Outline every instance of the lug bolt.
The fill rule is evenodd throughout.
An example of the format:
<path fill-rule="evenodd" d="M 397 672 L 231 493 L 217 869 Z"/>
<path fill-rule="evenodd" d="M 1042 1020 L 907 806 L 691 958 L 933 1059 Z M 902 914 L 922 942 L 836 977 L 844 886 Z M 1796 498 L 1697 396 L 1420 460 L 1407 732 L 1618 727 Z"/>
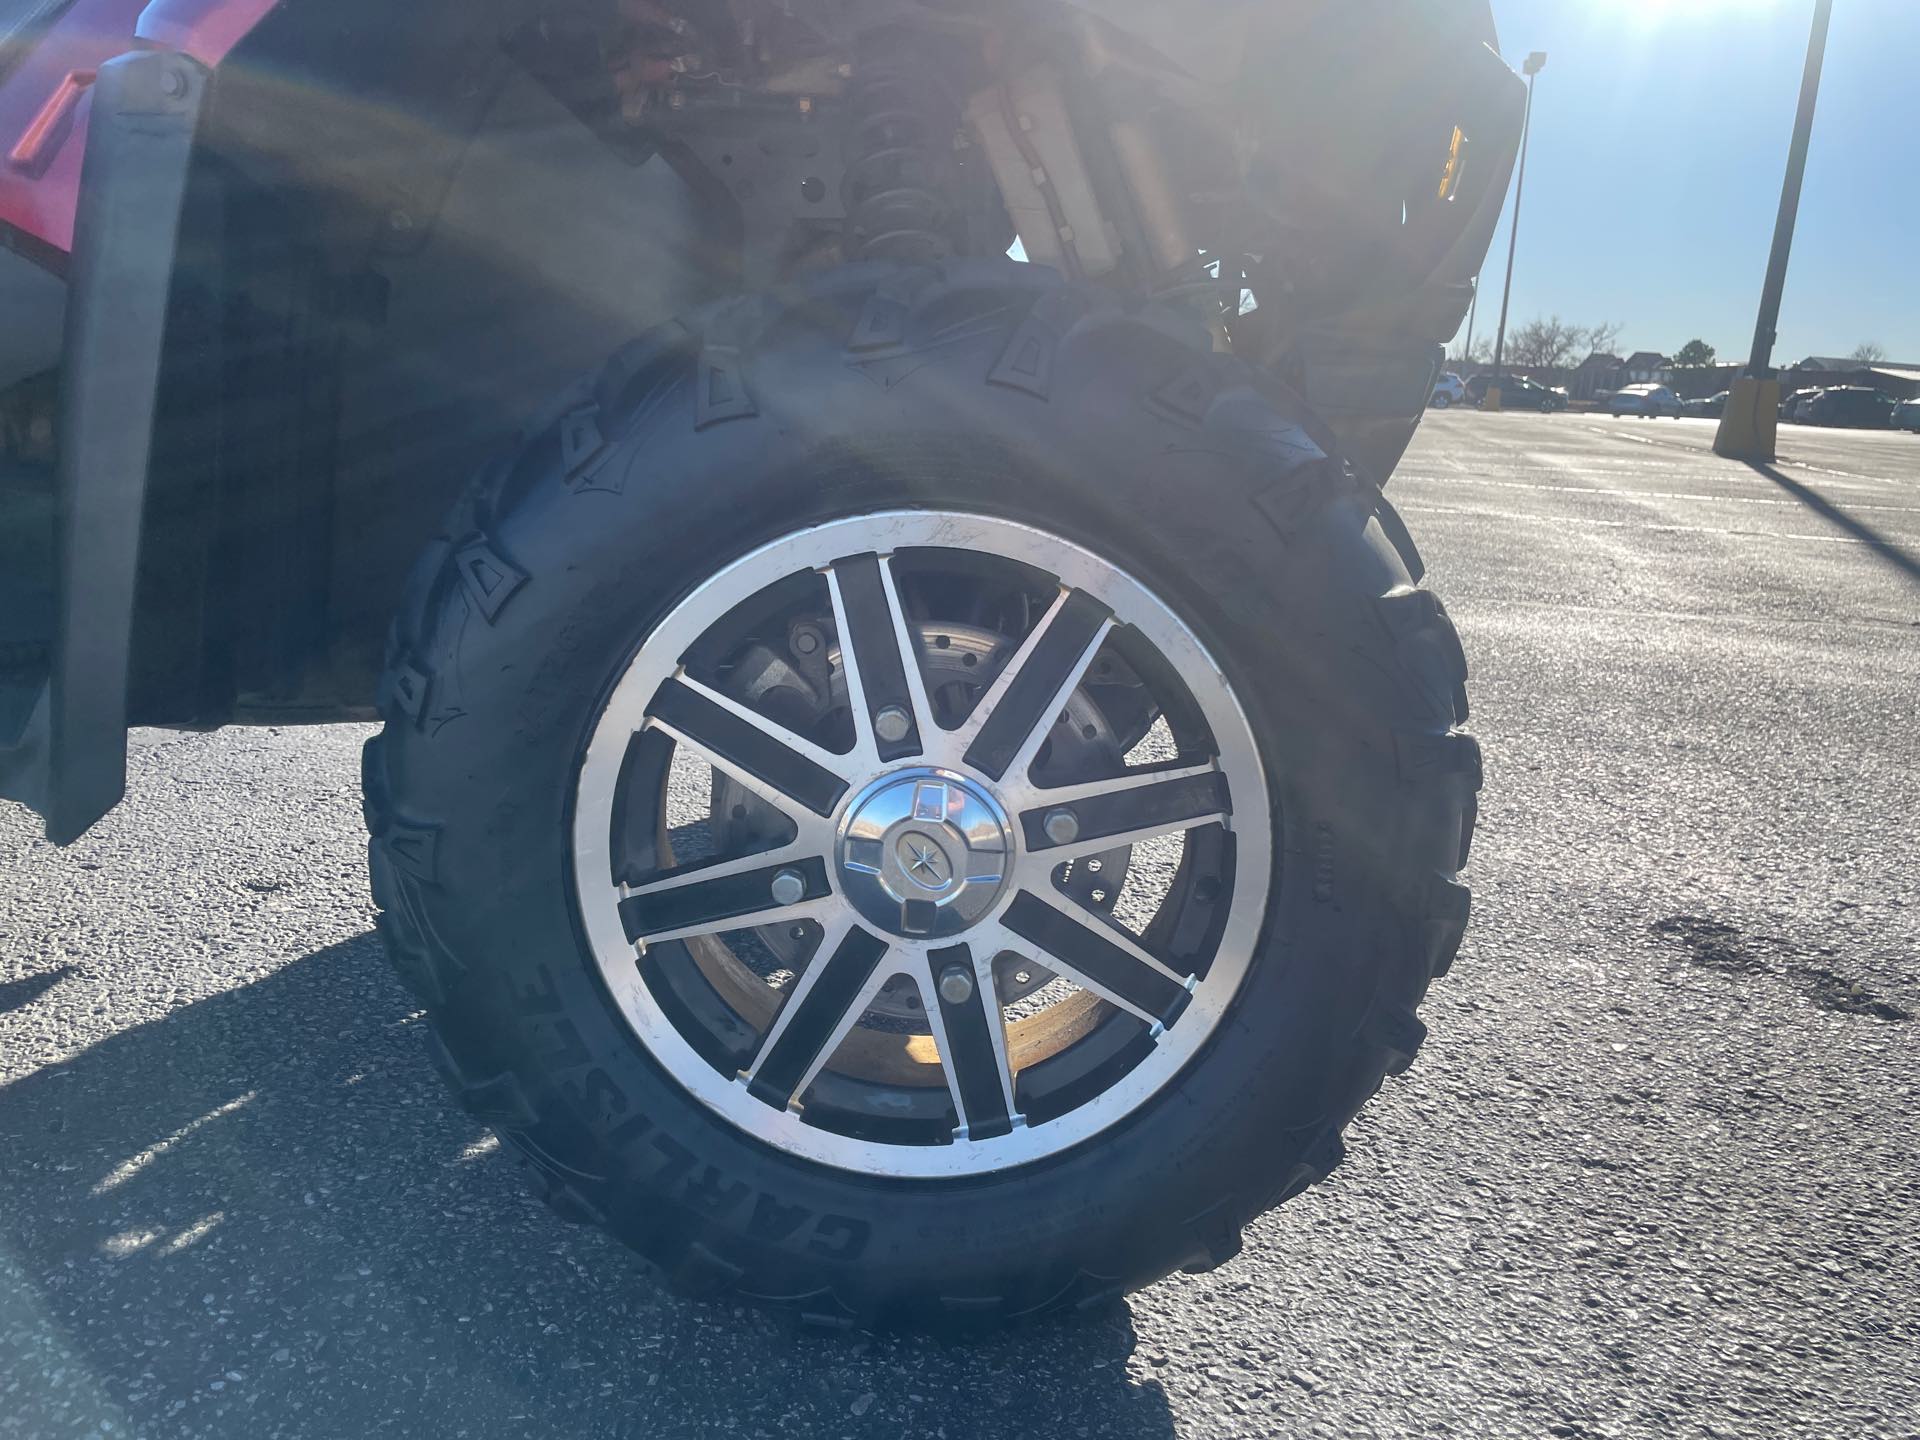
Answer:
<path fill-rule="evenodd" d="M 807 888 L 804 876 L 796 869 L 782 869 L 773 877 L 770 887 L 771 898 L 776 904 L 784 906 L 799 903 L 805 896 Z"/>
<path fill-rule="evenodd" d="M 1079 836 L 1080 825 L 1076 815 L 1070 809 L 1059 808 L 1046 813 L 1043 824 L 1044 832 L 1050 841 L 1058 845 L 1069 844 Z"/>
<path fill-rule="evenodd" d="M 957 1005 L 965 1003 L 973 996 L 975 982 L 973 976 L 967 968 L 957 963 L 944 968 L 939 977 L 938 990 L 941 997 L 948 1004 Z"/>
<path fill-rule="evenodd" d="M 906 710 L 899 706 L 886 706 L 874 716 L 875 735 L 882 741 L 891 743 L 903 740 L 911 730 L 911 718 Z"/>

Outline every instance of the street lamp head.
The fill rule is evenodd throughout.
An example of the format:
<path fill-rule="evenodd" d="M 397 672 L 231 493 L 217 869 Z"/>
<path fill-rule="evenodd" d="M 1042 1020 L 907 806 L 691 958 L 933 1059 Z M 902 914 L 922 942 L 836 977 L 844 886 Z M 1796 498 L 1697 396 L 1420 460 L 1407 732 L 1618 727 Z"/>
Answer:
<path fill-rule="evenodd" d="M 1529 77 L 1536 75 L 1545 65 L 1547 58 L 1546 52 L 1540 52 L 1536 51 L 1529 54 L 1523 64 L 1523 74 Z"/>

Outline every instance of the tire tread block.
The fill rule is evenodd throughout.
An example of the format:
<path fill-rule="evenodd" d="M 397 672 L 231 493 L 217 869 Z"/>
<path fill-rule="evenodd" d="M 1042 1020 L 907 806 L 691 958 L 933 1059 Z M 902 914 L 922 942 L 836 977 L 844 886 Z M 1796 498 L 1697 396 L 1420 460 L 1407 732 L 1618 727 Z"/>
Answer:
<path fill-rule="evenodd" d="M 1299 467 L 1285 474 L 1255 494 L 1253 503 L 1285 543 L 1291 543 L 1299 537 L 1311 519 L 1330 501 L 1345 490 L 1347 482 L 1345 471 L 1337 461 L 1320 459 Z"/>
<path fill-rule="evenodd" d="M 1180 1266 L 1183 1273 L 1194 1274 L 1207 1273 L 1236 1258 L 1243 1250 L 1243 1223 L 1237 1197 L 1229 1196 L 1188 1220 L 1185 1227 L 1193 1240 L 1194 1250 Z"/>
<path fill-rule="evenodd" d="M 616 350 L 604 365 L 592 388 L 593 402 L 600 434 L 610 436 L 647 411 L 661 393 L 690 374 L 701 346 L 687 323 L 676 320 L 659 326 Z"/>
<path fill-rule="evenodd" d="M 506 1129 L 529 1129 L 537 1123 L 538 1115 L 517 1077 L 505 1070 L 488 1075 L 473 1075 L 465 1068 L 437 1032 L 430 1029 L 427 1036 L 429 1057 L 465 1111 L 475 1119 L 491 1127 Z"/>
<path fill-rule="evenodd" d="M 427 710 L 432 684 L 430 673 L 404 658 L 388 669 L 382 683 L 379 708 L 382 713 L 396 712 L 410 721 L 418 723 Z"/>
<path fill-rule="evenodd" d="M 1091 308 L 1091 302 L 1079 292 L 1063 289 L 1042 292 L 988 374 L 989 383 L 1023 391 L 1042 401 L 1051 400 L 1057 351 L 1064 339 Z"/>
<path fill-rule="evenodd" d="M 388 865 L 383 855 L 376 853 L 373 863 L 378 877 L 374 895 L 382 910 L 377 924 L 397 974 L 410 992 L 425 1005 L 435 1009 L 446 1007 L 465 968 L 437 936 L 412 879 Z"/>
<path fill-rule="evenodd" d="M 1390 1075 L 1402 1074 L 1412 1065 L 1427 1035 L 1427 1028 L 1410 1007 L 1390 1002 L 1377 1004 L 1370 1014 L 1366 1028 L 1370 1038 L 1389 1058 L 1385 1072 Z"/>
<path fill-rule="evenodd" d="M 1471 893 L 1468 887 L 1442 875 L 1436 875 L 1431 883 L 1425 926 L 1428 943 L 1428 972 L 1436 979 L 1445 976 L 1451 968 L 1460 948 L 1471 911 Z"/>
<path fill-rule="evenodd" d="M 576 483 L 581 475 L 602 453 L 605 443 L 598 425 L 598 409 L 593 407 L 576 410 L 562 418 L 559 424 L 562 473 L 570 485 Z"/>
<path fill-rule="evenodd" d="M 394 818 L 390 818 L 378 842 L 396 868 L 420 881 L 431 884 L 437 880 L 439 831 L 437 827 L 413 824 Z"/>
<path fill-rule="evenodd" d="M 1468 664 L 1458 632 L 1439 597 L 1432 592 L 1403 586 L 1395 588 L 1375 604 L 1406 670 L 1419 677 L 1435 705 L 1444 709 L 1453 724 L 1464 724 L 1470 714 L 1467 694 Z"/>
<path fill-rule="evenodd" d="M 482 536 L 467 543 L 456 553 L 455 560 L 458 575 L 470 599 L 489 625 L 494 623 L 505 604 L 528 580 L 527 574 L 505 558 Z"/>
<path fill-rule="evenodd" d="M 1160 412 L 1191 427 L 1198 428 L 1205 424 L 1220 389 L 1214 368 L 1202 361 L 1190 364 L 1152 394 L 1152 405 Z"/>

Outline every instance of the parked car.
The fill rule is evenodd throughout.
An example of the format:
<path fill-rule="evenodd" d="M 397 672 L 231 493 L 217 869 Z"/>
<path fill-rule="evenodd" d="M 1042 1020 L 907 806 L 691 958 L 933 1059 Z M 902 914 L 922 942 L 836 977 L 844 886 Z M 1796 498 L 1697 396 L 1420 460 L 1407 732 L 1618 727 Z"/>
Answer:
<path fill-rule="evenodd" d="M 1888 398 L 1869 388 L 1848 386 L 1828 388 L 1804 404 L 1804 418 L 1808 423 L 1838 427 L 1875 429 L 1888 428 L 1893 405 Z"/>
<path fill-rule="evenodd" d="M 1702 418 L 1717 418 L 1723 414 L 1729 395 L 1729 391 L 1723 391 L 1713 396 L 1689 399 L 1683 402 L 1684 414 L 1689 417 Z"/>
<path fill-rule="evenodd" d="M 1920 433 L 1920 397 L 1897 402 L 1890 422 L 1893 428 Z"/>
<path fill-rule="evenodd" d="M 1801 419 L 1801 406 L 1822 392 L 1818 387 L 1798 389 L 1783 397 L 1779 405 L 1777 413 L 1780 420 L 1797 421 Z"/>
<path fill-rule="evenodd" d="M 1515 378 L 1503 388 L 1503 405 L 1508 408 L 1529 408 L 1549 413 L 1567 409 L 1571 401 L 1568 393 L 1563 387 L 1551 387 L 1523 378 Z"/>
<path fill-rule="evenodd" d="M 1638 415 L 1650 418 L 1664 416 L 1679 418 L 1684 412 L 1683 405 L 1677 394 L 1667 385 L 1644 383 L 1629 385 L 1614 393 L 1608 402 L 1609 413 L 1613 415 Z"/>
<path fill-rule="evenodd" d="M 1443 409 L 1465 402 L 1466 397 L 1466 386 L 1458 374 L 1451 372 L 1443 372 L 1436 381 L 1429 402 L 1431 407 Z"/>
<path fill-rule="evenodd" d="M 1569 398 L 1565 389 L 1545 386 L 1521 376 L 1508 375 L 1501 378 L 1502 407 L 1506 409 L 1535 409 L 1545 412 L 1567 409 Z M 1466 384 L 1466 399 L 1477 406 L 1484 404 L 1486 392 L 1490 387 L 1492 377 L 1480 374 Z"/>

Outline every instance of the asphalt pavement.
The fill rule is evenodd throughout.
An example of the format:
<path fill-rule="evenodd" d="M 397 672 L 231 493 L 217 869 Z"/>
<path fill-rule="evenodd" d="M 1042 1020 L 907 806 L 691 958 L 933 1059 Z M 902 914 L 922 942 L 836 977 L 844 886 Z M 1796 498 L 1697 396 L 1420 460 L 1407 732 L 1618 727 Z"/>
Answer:
<path fill-rule="evenodd" d="M 421 1023 L 371 937 L 356 783 L 360 728 L 136 735 L 128 803 L 71 850 L 49 849 L 25 812 L 0 806 L 0 1436 L 1020 1436 L 1905 1437 L 1920 1435 L 1920 490 L 1920 435 L 1784 430 L 1780 465 L 1761 470 L 1713 458 L 1710 422 L 1454 412 L 1430 418 L 1392 487 L 1465 638 L 1489 776 L 1472 867 L 1477 912 L 1457 965 L 1423 1010 L 1433 1038 L 1356 1123 L 1334 1179 L 1251 1227 L 1244 1255 L 1213 1275 L 1170 1278 L 1113 1313 L 960 1345 L 910 1336 L 816 1336 L 745 1310 L 673 1300 L 613 1241 L 554 1221 L 481 1131 L 452 1111 L 423 1053 Z"/>

